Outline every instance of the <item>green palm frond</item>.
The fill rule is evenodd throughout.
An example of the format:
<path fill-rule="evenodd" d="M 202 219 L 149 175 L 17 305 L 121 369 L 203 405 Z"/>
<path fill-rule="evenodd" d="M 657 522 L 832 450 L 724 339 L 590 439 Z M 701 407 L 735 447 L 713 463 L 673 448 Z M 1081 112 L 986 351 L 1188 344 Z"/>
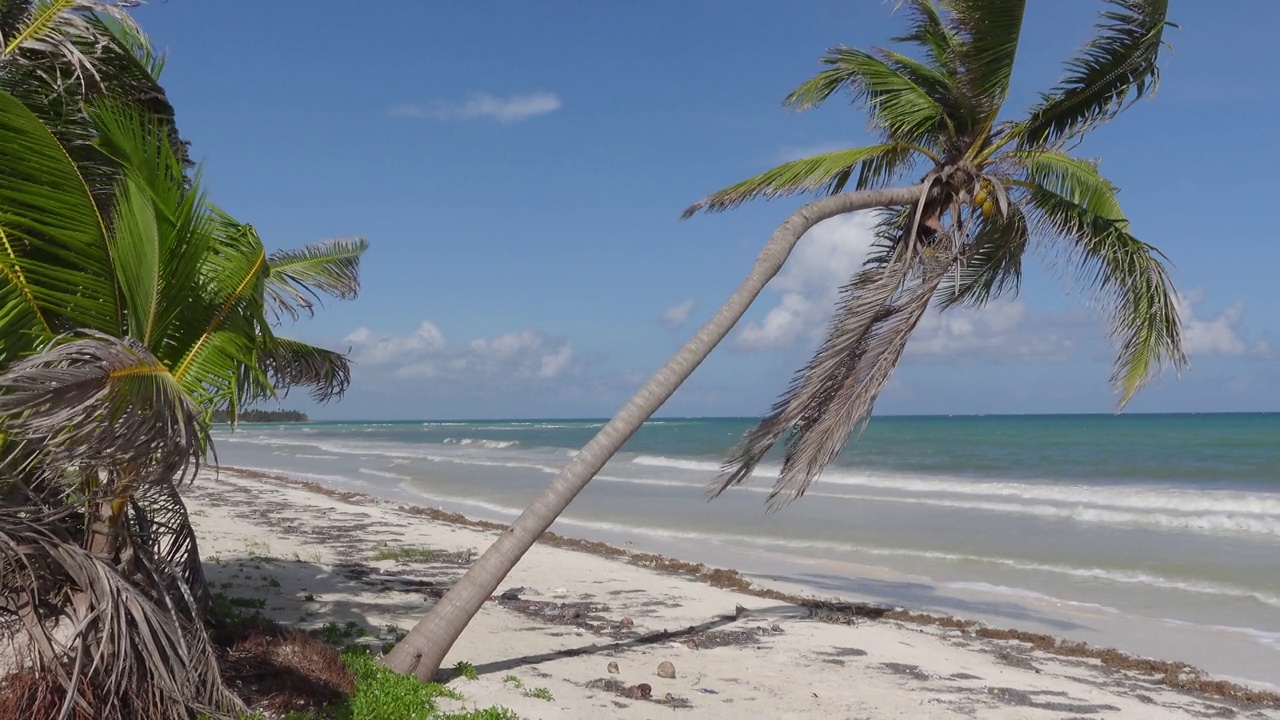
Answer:
<path fill-rule="evenodd" d="M 350 383 L 351 371 L 349 359 L 343 354 L 287 338 L 273 337 L 259 346 L 259 366 L 275 388 L 287 393 L 289 389 L 296 387 L 310 388 L 313 401 L 327 402 L 344 394 Z"/>
<path fill-rule="evenodd" d="M 365 239 L 334 238 L 295 249 L 275 251 L 269 256 L 265 290 L 269 307 L 277 318 L 286 315 L 295 320 L 304 312 L 314 315 L 314 304 L 324 294 L 339 299 L 353 299 L 359 291 L 359 262 L 368 245 Z"/>
<path fill-rule="evenodd" d="M 160 78 L 167 61 L 166 53 L 157 51 L 141 28 L 126 15 L 97 13 L 87 16 L 87 21 L 99 37 L 110 37 L 118 48 L 125 51 L 136 60 L 137 67 L 145 71 L 158 90 Z M 117 98 L 127 101 L 129 98 Z"/>
<path fill-rule="evenodd" d="M 0 91 L 0 134 L 6 138 L 0 145 L 0 235 L 4 236 L 0 263 L 6 283 L 17 282 L 17 293 L 10 292 L 0 315 L 0 335 L 7 339 L 0 351 L 0 359 L 12 359 L 51 337 L 50 333 L 84 327 L 106 332 L 119 331 L 122 315 L 106 224 L 82 175 L 63 148 L 38 119 L 11 94 Z"/>
<path fill-rule="evenodd" d="M 1100 174 L 1097 161 L 1076 158 L 1059 151 L 1039 151 L 1023 153 L 1010 153 L 1005 156 L 1007 160 L 1021 164 L 1030 187 L 1041 188 L 1072 203 L 1091 215 L 1118 223 L 1123 228 L 1127 224 L 1117 196 L 1118 190 L 1110 181 Z"/>
<path fill-rule="evenodd" d="M 1042 187 L 1032 187 L 1027 194 L 1032 226 L 1042 233 L 1062 238 L 1071 243 L 1067 252 L 1077 269 L 1077 281 L 1095 294 L 1110 315 L 1111 335 L 1117 346 L 1117 357 L 1111 381 L 1120 397 L 1118 407 L 1123 408 L 1146 383 L 1167 365 L 1180 372 L 1187 364 L 1173 285 L 1159 251 L 1129 234 L 1125 221 L 1097 214 L 1068 198 Z"/>
<path fill-rule="evenodd" d="M 956 53 L 959 40 L 944 21 L 932 0 L 903 0 L 909 15 L 909 33 L 892 38 L 893 42 L 909 43 L 924 50 L 929 63 L 942 72 L 952 77 L 956 75 Z"/>
<path fill-rule="evenodd" d="M 198 175 L 189 179 L 170 141 L 170 125 L 135 106 L 116 102 L 100 102 L 89 112 L 97 132 L 96 144 L 102 153 L 121 168 L 111 207 L 114 222 L 110 236 L 120 287 L 128 308 L 126 332 L 167 360 L 177 360 L 171 357 L 184 332 L 207 312 L 211 301 L 202 291 L 202 266 L 211 251 L 213 227 Z"/>
<path fill-rule="evenodd" d="M 880 57 L 855 48 L 837 47 L 828 51 L 822 62 L 829 66 L 787 96 L 783 105 L 799 110 L 816 107 L 838 90 L 845 90 L 851 94 L 855 102 L 865 102 L 871 118 L 871 124 L 884 132 L 888 140 L 919 145 L 929 145 L 929 137 L 947 134 L 954 130 L 944 102 Z"/>
<path fill-rule="evenodd" d="M 1013 132 L 1022 148 L 1032 148 L 1082 134 L 1092 127 L 1112 118 L 1133 102 L 1156 90 L 1159 79 L 1158 59 L 1165 29 L 1174 26 L 1167 21 L 1168 0 L 1107 0 L 1116 9 L 1103 13 L 1095 36 L 1085 47 L 1081 55 L 1068 63 L 1066 77 L 1031 110 L 1029 117 L 1018 124 Z"/>
<path fill-rule="evenodd" d="M 891 156 L 897 157 L 912 152 L 901 144 L 888 143 L 884 144 L 836 151 L 789 162 L 711 194 L 685 210 L 681 217 L 687 219 L 700 211 L 717 212 L 731 209 L 755 198 L 774 198 L 813 192 L 831 194 L 841 192 L 857 167 Z M 896 170 L 895 165 L 878 166 Z"/>
<path fill-rule="evenodd" d="M 965 95 L 979 107 L 984 120 L 992 122 L 1007 96 L 1020 36 L 1026 0 L 944 0 L 943 5 L 949 12 L 949 23 L 952 33 L 957 39 L 954 45 L 959 68 L 959 82 L 965 89 Z"/>
<path fill-rule="evenodd" d="M 960 305 L 978 307 L 1007 293 L 1017 294 L 1022 276 L 1022 260 L 1030 240 L 1030 229 L 1021 208 L 1013 203 L 1004 214 L 997 212 L 988 217 L 979 214 L 972 220 L 974 227 L 969 251 L 951 276 L 940 286 L 937 299 L 941 310 Z"/>
<path fill-rule="evenodd" d="M 213 216 L 209 233 L 210 250 L 201 260 L 202 291 L 209 304 L 199 308 L 199 321 L 178 323 L 173 343 L 179 352 L 172 365 L 175 377 L 206 407 L 221 408 L 229 402 L 241 367 L 254 365 L 257 338 L 265 322 L 264 288 L 267 271 L 267 256 L 261 241 L 254 229 L 211 207 Z"/>

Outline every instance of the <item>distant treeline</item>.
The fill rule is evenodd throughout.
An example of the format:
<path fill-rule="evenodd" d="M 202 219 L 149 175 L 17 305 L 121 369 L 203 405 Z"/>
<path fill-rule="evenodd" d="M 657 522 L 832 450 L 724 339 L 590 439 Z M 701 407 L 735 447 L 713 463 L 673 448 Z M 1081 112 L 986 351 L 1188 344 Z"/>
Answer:
<path fill-rule="evenodd" d="M 308 416 L 301 411 L 291 410 L 268 411 L 264 410 L 245 410 L 238 413 L 237 422 L 308 422 Z M 230 422 L 229 414 L 225 409 L 213 412 L 213 423 L 225 423 Z"/>

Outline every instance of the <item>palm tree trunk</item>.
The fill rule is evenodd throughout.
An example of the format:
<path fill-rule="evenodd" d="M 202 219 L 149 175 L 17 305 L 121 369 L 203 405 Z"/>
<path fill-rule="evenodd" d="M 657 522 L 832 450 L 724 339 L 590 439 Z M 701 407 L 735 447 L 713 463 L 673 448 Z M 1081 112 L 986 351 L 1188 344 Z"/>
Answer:
<path fill-rule="evenodd" d="M 640 427 L 664 403 L 733 328 L 766 285 L 777 273 L 802 235 L 819 222 L 842 214 L 871 208 L 909 205 L 918 202 L 925 189 L 924 184 L 904 188 L 862 191 L 826 197 L 803 206 L 779 226 L 761 252 L 747 277 L 714 316 L 661 368 L 643 386 L 562 471 L 395 648 L 383 661 L 393 670 L 430 682 L 463 630 L 516 564 L 614 454 Z"/>

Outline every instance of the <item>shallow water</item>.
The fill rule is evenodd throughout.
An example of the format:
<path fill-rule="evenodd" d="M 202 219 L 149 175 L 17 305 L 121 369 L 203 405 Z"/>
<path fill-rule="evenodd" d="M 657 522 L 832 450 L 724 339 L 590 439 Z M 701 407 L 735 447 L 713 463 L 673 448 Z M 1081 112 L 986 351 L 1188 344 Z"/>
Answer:
<path fill-rule="evenodd" d="M 629 542 L 691 560 L 714 561 L 803 585 L 818 595 L 845 595 L 979 618 L 1000 625 L 1034 629 L 1164 658 L 1186 660 L 1237 678 L 1280 686 L 1280 414 L 878 418 L 804 497 L 780 513 L 764 516 L 764 502 L 776 464 L 762 466 L 753 485 L 705 503 L 703 492 L 749 419 L 669 419 L 647 424 L 599 475 L 556 525 L 564 533 Z M 268 469 L 389 497 L 505 520 L 514 516 L 601 426 L 601 420 L 446 423 L 326 423 L 246 426 L 216 433 L 219 460 L 226 465 Z"/>

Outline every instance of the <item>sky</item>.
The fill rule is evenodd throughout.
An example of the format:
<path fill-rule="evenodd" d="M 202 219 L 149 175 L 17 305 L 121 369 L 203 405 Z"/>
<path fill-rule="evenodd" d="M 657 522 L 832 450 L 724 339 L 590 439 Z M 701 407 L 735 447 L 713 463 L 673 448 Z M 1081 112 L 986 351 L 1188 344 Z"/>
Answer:
<path fill-rule="evenodd" d="M 369 238 L 359 299 L 333 303 L 281 333 L 347 352 L 355 361 L 351 388 L 343 400 L 318 407 L 299 392 L 282 401 L 319 419 L 440 419 L 610 416 L 707 319 L 740 282 L 773 229 L 806 199 L 763 201 L 726 213 L 678 220 L 684 207 L 710 192 L 790 159 L 874 141 L 862 112 L 841 96 L 800 115 L 781 107 L 781 98 L 817 71 L 827 47 L 885 45 L 904 25 L 891 0 L 736 0 L 518 3 L 379 0 L 372 13 L 338 1 L 183 0 L 145 4 L 135 15 L 169 59 L 162 78 L 214 202 L 259 230 L 269 248 L 294 247 L 336 236 Z M 1280 307 L 1277 296 L 1275 117 L 1280 114 L 1279 49 L 1271 34 L 1280 16 L 1274 0 L 1173 0 L 1160 89 L 1077 147 L 1116 183 L 1135 234 L 1162 249 L 1173 263 L 1192 366 L 1178 378 L 1168 373 L 1129 405 L 1126 412 L 1280 411 Z M 1115 409 L 1105 317 L 1047 256 L 1032 258 L 1020 294 L 978 310 L 926 316 L 877 406 L 878 414 L 952 414 L 1110 412 Z M 658 414 L 669 416 L 762 415 L 818 344 L 838 288 L 855 272 L 869 244 L 869 218 L 856 215 L 829 220 L 811 231 L 744 320 Z M 1030 0 L 1008 108 L 1023 109 L 1059 78 L 1063 64 L 1086 40 L 1102 2 Z"/>

